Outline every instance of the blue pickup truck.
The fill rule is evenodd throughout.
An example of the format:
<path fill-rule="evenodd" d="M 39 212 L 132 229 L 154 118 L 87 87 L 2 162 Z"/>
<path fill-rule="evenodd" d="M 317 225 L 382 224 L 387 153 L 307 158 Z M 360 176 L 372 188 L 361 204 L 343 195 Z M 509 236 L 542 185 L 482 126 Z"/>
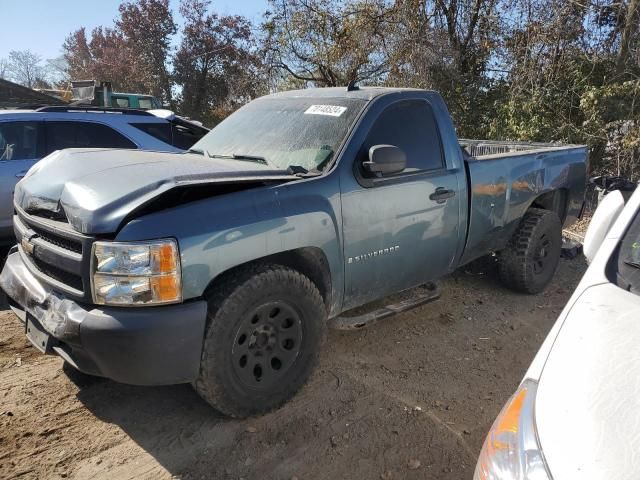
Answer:
<path fill-rule="evenodd" d="M 433 288 L 423 288 L 416 298 L 363 315 L 348 313 L 355 308 L 428 283 L 485 254 L 497 252 L 500 275 L 507 287 L 526 293 L 539 293 L 551 281 L 560 256 L 562 227 L 580 216 L 584 195 L 587 149 L 583 146 L 459 141 L 445 104 L 438 93 L 423 90 L 379 88 L 331 88 L 284 92 L 257 99 L 228 117 L 185 154 L 101 149 L 73 149 L 53 153 L 33 167 L 16 188 L 14 227 L 18 243 L 10 252 L 0 278 L 0 283 L 32 343 L 44 353 L 53 353 L 83 372 L 137 385 L 192 383 L 199 394 L 221 413 L 237 417 L 259 414 L 280 406 L 302 387 L 315 366 L 328 324 L 351 329 L 435 297 Z"/>

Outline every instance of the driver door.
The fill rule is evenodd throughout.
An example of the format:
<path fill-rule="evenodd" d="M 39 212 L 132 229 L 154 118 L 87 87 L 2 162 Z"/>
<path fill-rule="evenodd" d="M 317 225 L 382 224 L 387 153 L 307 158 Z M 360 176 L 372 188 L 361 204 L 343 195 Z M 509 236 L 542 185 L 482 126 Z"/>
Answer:
<path fill-rule="evenodd" d="M 450 271 L 458 244 L 459 216 L 458 171 L 447 169 L 436 121 L 430 104 L 423 99 L 397 101 L 387 106 L 374 121 L 357 156 L 353 170 L 344 169 L 341 180 L 345 270 L 345 287 L 344 308 L 348 309 L 424 283 L 437 278 Z M 369 177 L 360 166 L 367 160 L 370 147 L 381 144 L 394 145 L 404 151 L 408 160 L 404 171 L 386 176 Z M 443 198 L 437 192 L 449 192 Z"/>

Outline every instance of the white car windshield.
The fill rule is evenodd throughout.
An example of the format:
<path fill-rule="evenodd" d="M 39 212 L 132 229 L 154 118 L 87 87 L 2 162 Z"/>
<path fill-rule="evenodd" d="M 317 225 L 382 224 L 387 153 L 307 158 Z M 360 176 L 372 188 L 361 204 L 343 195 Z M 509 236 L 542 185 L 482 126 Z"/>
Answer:
<path fill-rule="evenodd" d="M 622 288 L 636 294 L 640 294 L 640 213 L 638 213 L 625 234 L 620 245 L 620 249 L 615 257 L 617 256 L 616 283 Z"/>

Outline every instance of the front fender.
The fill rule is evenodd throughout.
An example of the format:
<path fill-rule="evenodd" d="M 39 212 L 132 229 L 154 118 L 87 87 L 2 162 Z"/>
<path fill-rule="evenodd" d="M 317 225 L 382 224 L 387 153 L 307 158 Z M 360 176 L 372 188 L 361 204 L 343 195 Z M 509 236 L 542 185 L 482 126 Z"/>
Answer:
<path fill-rule="evenodd" d="M 183 275 L 183 297 L 187 299 L 201 297 L 212 279 L 234 267 L 272 255 L 304 247 L 316 247 L 322 250 L 328 262 L 331 276 L 332 294 L 332 311 L 341 305 L 343 293 L 343 268 L 341 244 L 339 189 L 338 183 L 329 176 L 276 186 L 263 187 L 205 199 L 146 215 L 128 222 L 117 235 L 116 241 L 135 241 L 174 236 L 179 242 Z"/>

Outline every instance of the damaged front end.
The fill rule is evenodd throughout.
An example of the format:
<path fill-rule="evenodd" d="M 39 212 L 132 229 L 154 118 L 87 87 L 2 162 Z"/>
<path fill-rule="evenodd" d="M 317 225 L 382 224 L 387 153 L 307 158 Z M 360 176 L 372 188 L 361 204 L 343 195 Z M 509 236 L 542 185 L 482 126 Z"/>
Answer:
<path fill-rule="evenodd" d="M 16 186 L 14 200 L 15 206 L 28 214 L 66 223 L 79 233 L 86 235 L 106 235 L 113 234 L 134 215 L 168 205 L 173 206 L 203 198 L 225 194 L 247 189 L 299 180 L 300 176 L 253 163 L 221 159 L 205 159 L 195 154 L 177 154 L 157 152 L 108 150 L 86 150 L 72 149 L 55 153 L 38 163 Z"/>
<path fill-rule="evenodd" d="M 10 252 L 0 276 L 0 286 L 7 294 L 11 308 L 24 324 L 27 337 L 35 347 L 44 353 L 57 354 L 73 367 L 87 374 L 106 377 L 124 383 L 139 385 L 164 385 L 191 382 L 197 377 L 207 309 L 206 301 L 197 301 L 148 309 L 122 308 L 96 308 L 69 298 L 42 282 L 33 271 L 28 257 L 20 247 L 14 246 Z"/>
<path fill-rule="evenodd" d="M 198 372 L 200 353 L 206 315 L 206 301 L 197 301 L 156 307 L 149 309 L 94 306 L 91 283 L 91 253 L 97 237 L 78 233 L 67 223 L 29 214 L 16 206 L 14 229 L 17 240 L 8 257 L 0 277 L 0 287 L 6 292 L 12 309 L 25 325 L 27 338 L 44 353 L 57 354 L 75 368 L 89 374 L 107 377 L 120 382 L 141 385 L 156 385 L 182 383 L 194 380 Z"/>
<path fill-rule="evenodd" d="M 125 383 L 140 385 L 160 385 L 193 382 L 198 373 L 208 305 L 202 298 L 175 296 L 179 301 L 155 302 L 150 309 L 128 304 L 116 305 L 111 301 L 102 303 L 94 298 L 95 267 L 91 262 L 96 245 L 118 241 L 120 233 L 133 221 L 166 209 L 212 197 L 232 195 L 241 191 L 285 183 L 301 178 L 291 174 L 240 162 L 203 161 L 193 156 L 169 156 L 153 152 L 92 151 L 65 151 L 39 165 L 17 185 L 14 200 L 14 229 L 17 245 L 12 248 L 0 277 L 0 287 L 6 292 L 12 309 L 24 324 L 27 337 L 41 352 L 57 354 L 78 370 Z M 146 230 L 137 240 L 158 239 L 157 233 Z M 176 224 L 172 224 L 168 237 L 175 237 Z M 251 195 L 244 198 L 252 205 L 255 198 Z"/>
<path fill-rule="evenodd" d="M 17 246 L 14 246 L 10 252 L 0 277 L 0 287 L 7 295 L 11 308 L 23 322 L 27 322 L 27 317 L 30 316 L 37 320 L 38 324 L 57 339 L 73 342 L 79 340 L 79 327 L 86 314 L 85 310 L 76 303 L 56 293 L 41 283 L 29 270 L 20 257 Z M 44 345 L 39 343 L 35 346 L 47 353 L 51 345 Z"/>

